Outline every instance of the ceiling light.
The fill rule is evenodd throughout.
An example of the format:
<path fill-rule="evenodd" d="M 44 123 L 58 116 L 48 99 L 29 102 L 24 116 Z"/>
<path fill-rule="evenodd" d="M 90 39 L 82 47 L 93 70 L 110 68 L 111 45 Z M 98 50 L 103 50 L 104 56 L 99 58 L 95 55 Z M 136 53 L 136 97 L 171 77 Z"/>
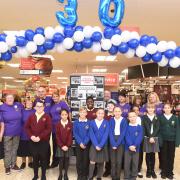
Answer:
<path fill-rule="evenodd" d="M 8 63 L 7 65 L 14 68 L 19 68 L 20 64 L 18 63 Z"/>
<path fill-rule="evenodd" d="M 96 61 L 104 61 L 106 57 L 107 56 L 96 56 Z"/>
<path fill-rule="evenodd" d="M 57 77 L 57 79 L 62 80 L 67 80 L 69 78 L 67 77 Z"/>
<path fill-rule="evenodd" d="M 106 59 L 106 61 L 115 61 L 117 56 L 107 56 Z"/>
<path fill-rule="evenodd" d="M 166 79 L 166 76 L 161 76 L 158 78 L 165 79 Z"/>
<path fill-rule="evenodd" d="M 117 56 L 96 56 L 96 61 L 108 61 L 106 62 L 111 61 L 115 61 Z"/>
<path fill-rule="evenodd" d="M 69 82 L 60 82 L 63 84 L 67 84 Z"/>
<path fill-rule="evenodd" d="M 103 73 L 107 72 L 107 69 L 92 69 L 92 72 L 95 73 Z"/>
<path fill-rule="evenodd" d="M 14 77 L 10 77 L 5 76 L 0 78 L 4 79 L 14 79 Z"/>
<path fill-rule="evenodd" d="M 21 83 L 25 82 L 22 80 L 14 80 L 14 82 Z"/>
<path fill-rule="evenodd" d="M 63 73 L 63 70 L 52 70 L 52 73 Z"/>

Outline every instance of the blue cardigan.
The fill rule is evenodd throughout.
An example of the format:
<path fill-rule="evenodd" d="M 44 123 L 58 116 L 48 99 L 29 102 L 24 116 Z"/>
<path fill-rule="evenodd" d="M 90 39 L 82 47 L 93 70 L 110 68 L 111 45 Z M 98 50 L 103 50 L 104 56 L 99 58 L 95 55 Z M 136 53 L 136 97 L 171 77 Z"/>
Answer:
<path fill-rule="evenodd" d="M 116 142 L 114 133 L 115 127 L 115 121 L 114 117 L 112 118 L 111 118 L 109 122 L 110 126 L 109 136 L 110 140 L 110 143 L 112 147 L 117 147 L 121 145 L 122 144 L 124 144 L 124 139 L 126 132 L 126 131 L 128 124 L 127 120 L 124 118 L 122 120 L 120 124 L 120 135 L 117 141 Z"/>
<path fill-rule="evenodd" d="M 98 128 L 95 122 L 95 120 L 91 120 L 93 121 L 90 121 L 90 139 L 94 147 L 99 146 L 97 147 L 103 148 L 105 144 L 106 145 L 107 144 L 109 131 L 109 124 L 107 120 L 103 120 L 103 121 L 99 129 Z"/>
<path fill-rule="evenodd" d="M 80 145 L 82 143 L 83 145 L 87 145 L 89 143 L 90 139 L 89 135 L 90 123 L 89 121 L 85 122 L 80 122 L 79 120 L 75 120 L 73 124 L 73 134 L 75 138 L 75 142 Z"/>

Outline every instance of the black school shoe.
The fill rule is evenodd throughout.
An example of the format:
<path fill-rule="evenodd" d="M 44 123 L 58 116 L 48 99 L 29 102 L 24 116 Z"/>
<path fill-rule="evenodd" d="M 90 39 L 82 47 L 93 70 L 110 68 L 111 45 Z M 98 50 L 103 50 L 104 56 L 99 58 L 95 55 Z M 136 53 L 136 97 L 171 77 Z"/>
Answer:
<path fill-rule="evenodd" d="M 174 179 L 173 175 L 167 175 L 166 178 L 170 179 Z"/>
<path fill-rule="evenodd" d="M 10 168 L 6 168 L 5 171 L 6 175 L 10 175 L 11 173 L 11 169 Z"/>
<path fill-rule="evenodd" d="M 34 176 L 32 180 L 38 180 L 39 177 L 38 176 Z"/>
<path fill-rule="evenodd" d="M 139 178 L 143 178 L 142 172 L 141 174 L 139 171 L 138 176 Z"/>
<path fill-rule="evenodd" d="M 156 173 L 155 173 L 153 170 L 151 174 L 153 179 L 156 179 L 157 177 Z"/>
<path fill-rule="evenodd" d="M 103 175 L 103 177 L 107 177 L 111 174 L 110 173 L 109 171 L 105 171 Z"/>
<path fill-rule="evenodd" d="M 67 174 L 64 174 L 64 180 L 69 180 L 69 178 Z"/>
<path fill-rule="evenodd" d="M 151 172 L 147 171 L 146 176 L 147 178 L 151 178 L 152 175 Z"/>
<path fill-rule="evenodd" d="M 25 169 L 26 165 L 26 164 L 27 163 L 23 162 L 20 167 L 20 169 Z"/>
<path fill-rule="evenodd" d="M 42 176 L 41 179 L 42 180 L 46 180 L 46 176 Z"/>

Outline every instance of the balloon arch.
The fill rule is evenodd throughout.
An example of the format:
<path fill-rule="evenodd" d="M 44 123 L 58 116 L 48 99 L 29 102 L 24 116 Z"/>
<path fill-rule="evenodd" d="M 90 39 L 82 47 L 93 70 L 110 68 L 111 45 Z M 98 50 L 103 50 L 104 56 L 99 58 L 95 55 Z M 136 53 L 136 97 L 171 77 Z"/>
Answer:
<path fill-rule="evenodd" d="M 124 54 L 128 58 L 139 57 L 145 62 L 153 61 L 159 64 L 159 66 L 168 66 L 174 68 L 180 68 L 180 46 L 178 47 L 174 41 L 160 41 L 154 36 L 144 35 L 140 36 L 137 32 L 122 31 L 118 26 L 120 25 L 124 15 L 125 5 L 124 0 L 100 0 L 99 9 L 99 18 L 101 22 L 105 27 L 103 31 L 98 27 L 84 26 L 86 27 L 76 26 L 77 20 L 77 10 L 78 4 L 77 0 L 67 0 L 67 4 L 64 8 L 65 13 L 63 12 L 56 12 L 56 17 L 60 25 L 56 26 L 55 28 L 51 27 L 47 27 L 45 28 L 39 27 L 34 30 L 29 29 L 24 31 L 20 31 L 15 33 L 4 33 L 0 34 L 0 60 L 9 61 L 11 60 L 13 55 L 16 57 L 27 57 L 36 54 L 44 54 L 48 51 L 57 51 L 58 53 L 62 53 L 66 50 L 80 52 L 87 49 L 91 49 L 95 54 L 101 51 L 106 52 L 108 51 L 111 55 L 115 55 L 118 53 Z M 111 3 L 114 3 L 114 16 L 109 18 L 109 12 Z M 61 3 L 64 3 L 64 0 L 57 0 Z"/>

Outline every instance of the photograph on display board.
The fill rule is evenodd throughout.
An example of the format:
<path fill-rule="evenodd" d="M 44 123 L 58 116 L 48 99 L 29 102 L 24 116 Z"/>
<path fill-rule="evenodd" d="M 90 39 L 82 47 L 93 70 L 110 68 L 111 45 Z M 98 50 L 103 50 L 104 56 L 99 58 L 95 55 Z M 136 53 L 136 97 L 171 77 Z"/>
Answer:
<path fill-rule="evenodd" d="M 154 90 L 158 95 L 161 102 L 171 102 L 171 85 L 155 85 L 154 88 Z"/>
<path fill-rule="evenodd" d="M 79 114 L 79 112 L 77 111 L 72 111 L 72 117 L 74 118 L 78 118 Z"/>
<path fill-rule="evenodd" d="M 80 84 L 80 80 L 81 80 L 79 76 L 77 77 L 78 76 L 74 77 L 71 77 L 71 84 L 73 85 L 77 84 L 78 86 Z"/>
<path fill-rule="evenodd" d="M 94 107 L 97 108 L 104 108 L 104 102 L 102 101 L 94 101 Z"/>
<path fill-rule="evenodd" d="M 104 83 L 104 77 L 96 77 L 95 75 L 94 80 L 94 84 L 99 85 L 103 85 Z"/>
<path fill-rule="evenodd" d="M 80 108 L 80 101 L 71 101 L 71 108 Z"/>
<path fill-rule="evenodd" d="M 82 107 L 86 107 L 86 100 L 81 100 L 80 103 L 81 108 Z"/>
<path fill-rule="evenodd" d="M 86 99 L 86 91 L 84 90 L 78 90 L 78 99 Z"/>
<path fill-rule="evenodd" d="M 104 89 L 102 88 L 97 88 L 96 93 L 97 98 L 104 98 Z"/>
<path fill-rule="evenodd" d="M 77 98 L 78 96 L 78 89 L 76 88 L 71 88 L 71 97 L 73 98 Z"/>

